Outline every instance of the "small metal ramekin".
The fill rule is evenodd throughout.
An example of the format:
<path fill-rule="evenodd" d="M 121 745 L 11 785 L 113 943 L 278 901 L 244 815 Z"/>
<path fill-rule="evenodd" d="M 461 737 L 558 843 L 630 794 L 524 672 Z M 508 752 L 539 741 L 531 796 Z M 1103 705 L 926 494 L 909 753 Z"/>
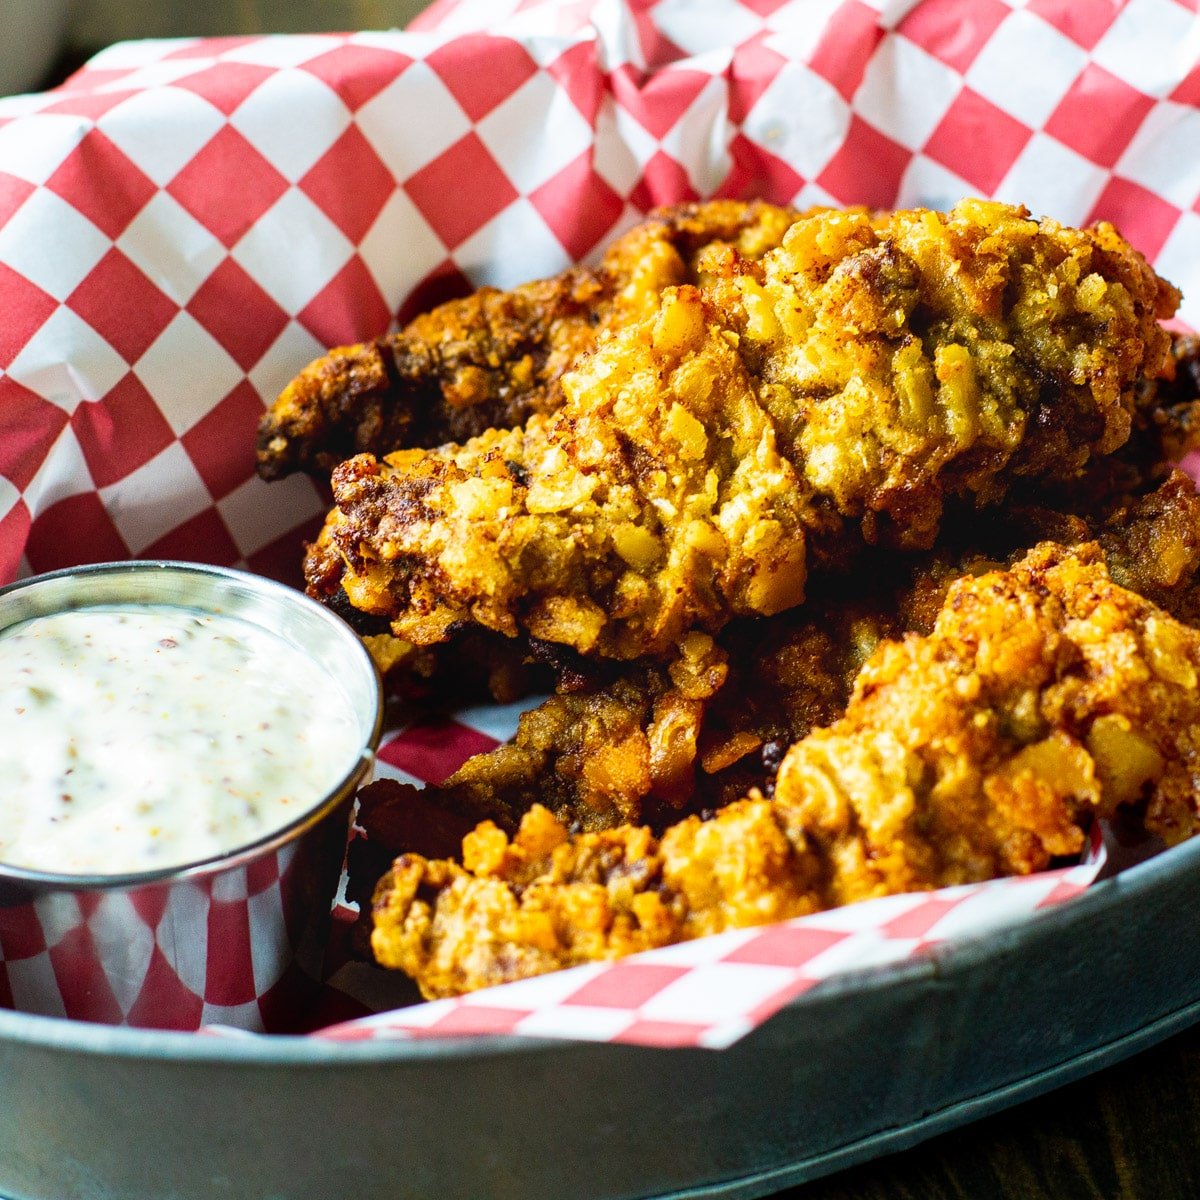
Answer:
<path fill-rule="evenodd" d="M 304 1001 L 316 987 L 332 901 L 343 856 L 353 794 L 372 769 L 382 723 L 382 693 L 378 673 L 362 642 L 342 620 L 293 589 L 246 572 L 179 562 L 143 561 L 92 565 L 45 574 L 0 589 L 0 630 L 31 617 L 113 603 L 171 605 L 250 620 L 299 648 L 337 679 L 352 703 L 359 723 L 361 751 L 336 787 L 288 825 L 230 853 L 178 867 L 118 875 L 64 875 L 0 864 L 0 1006 L 48 1015 L 142 1027 L 192 1029 L 216 1022 L 248 1029 L 293 1029 L 302 1024 Z"/>

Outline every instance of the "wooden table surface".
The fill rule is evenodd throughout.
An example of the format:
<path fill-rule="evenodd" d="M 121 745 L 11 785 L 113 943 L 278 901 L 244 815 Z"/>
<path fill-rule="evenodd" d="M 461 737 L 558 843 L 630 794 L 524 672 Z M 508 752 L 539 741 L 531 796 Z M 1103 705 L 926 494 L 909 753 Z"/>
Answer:
<path fill-rule="evenodd" d="M 1200 1193 L 1200 1025 L 1128 1061 L 1048 1095 L 901 1153 L 780 1194 L 777 1200 L 1194 1200 Z M 423 5 L 418 0 L 223 0 L 211 6 L 185 5 L 178 0 L 80 0 L 73 46 L 56 72 L 59 78 L 85 59 L 86 48 L 121 37 L 188 35 L 224 32 L 281 31 L 399 25 Z"/>

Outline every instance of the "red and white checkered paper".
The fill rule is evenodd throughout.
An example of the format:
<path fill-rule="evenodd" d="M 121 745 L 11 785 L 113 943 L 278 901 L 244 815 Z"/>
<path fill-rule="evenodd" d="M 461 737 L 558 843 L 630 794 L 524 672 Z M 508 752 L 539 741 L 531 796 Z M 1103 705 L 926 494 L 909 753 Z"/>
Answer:
<path fill-rule="evenodd" d="M 304 477 L 266 486 L 253 477 L 252 433 L 263 408 L 302 365 L 331 345 L 376 336 L 423 307 L 482 282 L 506 286 L 586 258 L 655 204 L 707 196 L 763 196 L 776 202 L 947 206 L 964 194 L 996 196 L 1076 224 L 1108 217 L 1187 295 L 1181 318 L 1200 325 L 1200 21 L 1194 0 L 717 0 L 699 7 L 684 0 L 442 0 L 407 32 L 125 43 L 105 51 L 56 91 L 0 101 L 0 577 L 123 556 L 196 558 L 295 579 L 299 541 L 320 520 L 322 496 Z M 728 957 L 707 942 L 607 969 L 587 968 L 584 994 L 607 1000 L 565 1004 L 566 975 L 504 993 L 545 997 L 568 1035 L 719 1044 L 769 1004 L 747 982 L 735 1022 L 676 1030 L 694 955 L 722 976 L 761 939 L 839 938 L 811 964 L 851 965 L 847 935 L 866 909 L 799 922 L 794 932 L 731 934 Z M 384 749 L 384 763 L 434 779 L 460 755 L 511 733 L 512 714 L 464 715 L 454 734 L 410 732 Z M 405 1010 L 404 1020 L 443 1032 L 474 1015 L 483 1028 L 549 1032 L 488 993 L 448 1006 Z M 1055 898 L 1065 890 L 1045 878 L 992 885 L 953 912 L 1005 911 L 1010 897 Z M 627 981 L 637 1018 L 617 1017 L 605 978 Z M 955 902 L 941 896 L 889 900 L 892 917 Z M 865 963 L 880 961 L 878 926 L 866 939 Z M 740 963 L 750 974 L 779 970 L 774 960 Z M 643 966 L 668 985 L 649 995 Z M 948 915 L 955 937 L 970 930 Z"/>
<path fill-rule="evenodd" d="M 88 1021 L 190 1031 L 212 1024 L 254 1031 L 295 1028 L 312 1002 L 316 985 L 296 955 L 312 958 L 312 849 L 295 842 L 246 865 L 185 882 L 172 880 L 119 891 L 51 892 L 21 904 L 0 906 L 0 1007 Z M 324 837 L 326 856 L 332 848 Z"/>

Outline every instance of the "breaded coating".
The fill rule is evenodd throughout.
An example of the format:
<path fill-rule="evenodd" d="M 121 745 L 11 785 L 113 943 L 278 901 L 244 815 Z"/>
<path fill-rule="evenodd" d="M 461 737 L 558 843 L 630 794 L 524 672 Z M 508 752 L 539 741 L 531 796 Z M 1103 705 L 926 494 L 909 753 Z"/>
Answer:
<path fill-rule="evenodd" d="M 1152 378 L 1144 377 L 1135 385 L 1131 435 L 1124 445 L 1112 454 L 1092 460 L 1078 479 L 1048 490 L 1040 480 L 1019 481 L 1010 493 L 1010 502 L 1051 505 L 1099 519 L 1125 508 L 1163 482 L 1180 460 L 1200 447 L 1200 337 L 1172 334 L 1170 351 L 1162 375 Z"/>
<path fill-rule="evenodd" d="M 731 623 L 716 640 L 688 634 L 676 661 L 634 665 L 613 681 L 579 685 L 524 713 L 511 743 L 471 758 L 442 785 L 419 789 L 389 779 L 373 784 L 359 821 L 366 833 L 354 881 L 357 893 L 366 895 L 392 858 L 405 850 L 436 857 L 454 855 L 456 841 L 446 850 L 445 828 L 456 829 L 458 838 L 486 818 L 511 836 L 532 806 L 539 803 L 572 833 L 600 831 L 622 823 L 644 823 L 659 831 L 684 811 L 710 812 L 757 789 L 770 796 L 784 750 L 816 728 L 842 716 L 860 667 L 883 639 L 931 632 L 950 585 L 963 574 L 976 574 L 1022 557 L 1030 545 L 1049 538 L 1073 545 L 1098 537 L 1113 579 L 1190 625 L 1200 624 L 1200 498 L 1190 477 L 1175 471 L 1158 490 L 1119 509 L 1103 523 L 1047 509 L 1006 511 L 987 522 L 974 521 L 931 555 L 875 556 L 869 588 L 855 575 L 796 610 L 765 620 Z"/>
<path fill-rule="evenodd" d="M 883 643 L 862 670 L 844 718 L 793 745 L 781 766 L 772 799 L 753 792 L 706 821 L 690 816 L 657 838 L 648 828 L 631 826 L 573 837 L 545 808 L 531 809 L 514 839 L 485 822 L 463 840 L 463 865 L 404 854 L 376 891 L 372 948 L 379 963 L 412 974 L 427 997 L 439 997 L 739 927 L 777 921 L 868 898 L 1037 871 L 1082 849 L 1090 820 L 1127 808 L 1142 813 L 1146 829 L 1173 844 L 1197 832 L 1194 778 L 1200 765 L 1200 634 L 1110 579 L 1096 544 L 1070 550 L 1045 542 L 1014 567 L 962 579 L 951 587 L 932 634 Z"/>
<path fill-rule="evenodd" d="M 696 288 L 672 289 L 651 321 L 620 331 L 563 381 L 568 403 L 551 418 L 535 417 L 521 430 L 490 431 L 462 447 L 397 452 L 381 463 L 368 455 L 349 460 L 333 471 L 335 503 L 328 536 L 350 566 L 341 581 L 353 607 L 392 618 L 392 632 L 419 645 L 440 642 L 464 622 L 565 644 L 584 654 L 626 659 L 665 652 L 691 628 L 716 630 L 729 615 L 779 612 L 803 598 L 808 528 L 822 524 L 808 491 L 779 452 L 771 419 L 757 402 L 752 381 Z"/>
<path fill-rule="evenodd" d="M 1156 320 L 1171 313 L 1179 297 L 1109 225 L 1079 232 L 1004 205 L 969 200 L 950 212 L 820 213 L 793 224 L 781 247 L 754 264 L 729 247 L 709 248 L 704 286 L 669 288 L 652 314 L 617 331 L 560 380 L 565 401 L 557 413 L 439 450 L 356 457 L 333 472 L 334 504 L 322 542 L 341 558 L 341 585 L 353 607 L 389 620 L 394 635 L 420 645 L 443 641 L 465 623 L 561 643 L 583 654 L 623 659 L 666 654 L 689 629 L 714 634 L 733 617 L 774 615 L 803 601 L 809 569 L 825 570 L 843 548 L 878 542 L 913 550 L 933 543 L 948 501 L 981 507 L 999 502 L 1014 478 L 1064 484 L 1128 440 L 1137 403 L 1135 383 L 1162 371 L 1170 341 Z M 321 587 L 338 572 L 326 554 Z"/>
<path fill-rule="evenodd" d="M 630 822 L 647 822 L 660 828 L 685 811 L 716 808 L 756 787 L 769 787 L 786 747 L 813 728 L 837 718 L 843 710 L 859 667 L 882 637 L 902 630 L 900 611 L 890 594 L 875 603 L 847 604 L 841 598 L 766 620 L 733 624 L 717 640 L 696 632 L 686 635 L 671 661 L 633 664 L 610 681 L 554 695 L 522 714 L 512 742 L 471 758 L 442 785 L 420 789 L 388 779 L 372 784 L 369 808 L 358 818 L 374 851 L 371 885 L 396 854 L 408 849 L 429 855 L 441 843 L 442 813 L 464 821 L 461 833 L 485 818 L 512 834 L 534 803 L 547 808 L 573 832 L 599 830 Z"/>
<path fill-rule="evenodd" d="M 1200 498 L 1193 478 L 1175 469 L 1154 492 L 1126 503 L 1111 513 L 1098 535 L 1113 580 L 1149 600 L 1185 624 L 1200 628 Z"/>
<path fill-rule="evenodd" d="M 485 287 L 469 296 L 440 305 L 396 333 L 365 344 L 335 348 L 293 379 L 261 421 L 258 440 L 258 474 L 276 480 L 298 469 L 325 475 L 340 461 L 357 453 L 385 454 L 397 449 L 464 441 L 491 428 L 516 428 L 534 413 L 549 413 L 561 404 L 560 376 L 610 330 L 646 313 L 666 287 L 700 280 L 704 250 L 714 243 L 727 242 L 751 261 L 777 245 L 798 214 L 794 210 L 755 201 L 716 200 L 661 209 L 613 243 L 598 268 L 574 267 L 553 278 L 502 291 Z"/>

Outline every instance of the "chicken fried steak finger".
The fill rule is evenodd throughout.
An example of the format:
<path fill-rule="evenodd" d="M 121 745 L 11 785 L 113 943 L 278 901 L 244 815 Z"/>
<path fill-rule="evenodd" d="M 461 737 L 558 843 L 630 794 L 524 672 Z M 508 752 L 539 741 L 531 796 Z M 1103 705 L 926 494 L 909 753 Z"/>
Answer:
<path fill-rule="evenodd" d="M 778 245 L 797 212 L 765 203 L 718 200 L 660 209 L 615 242 L 597 269 L 574 267 L 553 278 L 525 284 L 506 292 L 487 287 L 421 315 L 399 332 L 364 344 L 337 348 L 308 367 L 285 389 L 260 423 L 257 471 L 270 480 L 301 470 L 325 475 L 340 461 L 362 451 L 382 455 L 403 447 L 425 447 L 464 441 L 491 428 L 516 428 L 535 412 L 551 412 L 561 404 L 560 376 L 610 329 L 641 316 L 667 286 L 698 281 L 703 271 L 704 251 L 715 243 L 728 242 L 749 260 Z"/>
<path fill-rule="evenodd" d="M 1138 380 L 1161 371 L 1170 345 L 1156 318 L 1170 314 L 1179 297 L 1109 225 L 1078 232 L 996 203 L 964 202 L 951 213 L 903 212 L 872 220 L 863 214 L 824 213 L 796 222 L 779 248 L 754 265 L 728 251 L 703 288 L 670 288 L 651 317 L 617 332 L 562 379 L 565 403 L 555 414 L 457 446 L 350 460 L 334 472 L 335 504 L 325 536 L 344 564 L 340 583 L 354 607 L 390 619 L 395 635 L 422 645 L 442 641 L 465 622 L 562 643 L 584 654 L 622 659 L 664 654 L 691 628 L 714 634 L 734 616 L 770 615 L 802 602 L 808 573 L 844 546 L 878 542 L 913 549 L 933 544 L 948 500 L 973 507 L 996 504 L 1015 479 L 1063 485 L 1128 441 Z"/>
<path fill-rule="evenodd" d="M 464 839 L 463 864 L 403 854 L 380 883 L 374 906 L 373 950 L 380 964 L 409 972 L 427 997 L 444 996 L 743 926 L 776 921 L 867 898 L 1044 869 L 1054 858 L 1079 853 L 1091 817 L 1138 805 L 1148 829 L 1174 843 L 1196 832 L 1194 777 L 1200 752 L 1200 634 L 1108 578 L 1099 548 L 1042 545 L 1014 568 L 961 580 L 952 587 L 932 633 L 883 644 L 861 672 L 845 717 L 795 744 L 784 759 L 771 800 L 754 793 L 704 821 L 691 816 L 659 836 L 633 826 L 572 837 L 544 808 L 531 809 L 514 840 L 486 822 Z"/>

